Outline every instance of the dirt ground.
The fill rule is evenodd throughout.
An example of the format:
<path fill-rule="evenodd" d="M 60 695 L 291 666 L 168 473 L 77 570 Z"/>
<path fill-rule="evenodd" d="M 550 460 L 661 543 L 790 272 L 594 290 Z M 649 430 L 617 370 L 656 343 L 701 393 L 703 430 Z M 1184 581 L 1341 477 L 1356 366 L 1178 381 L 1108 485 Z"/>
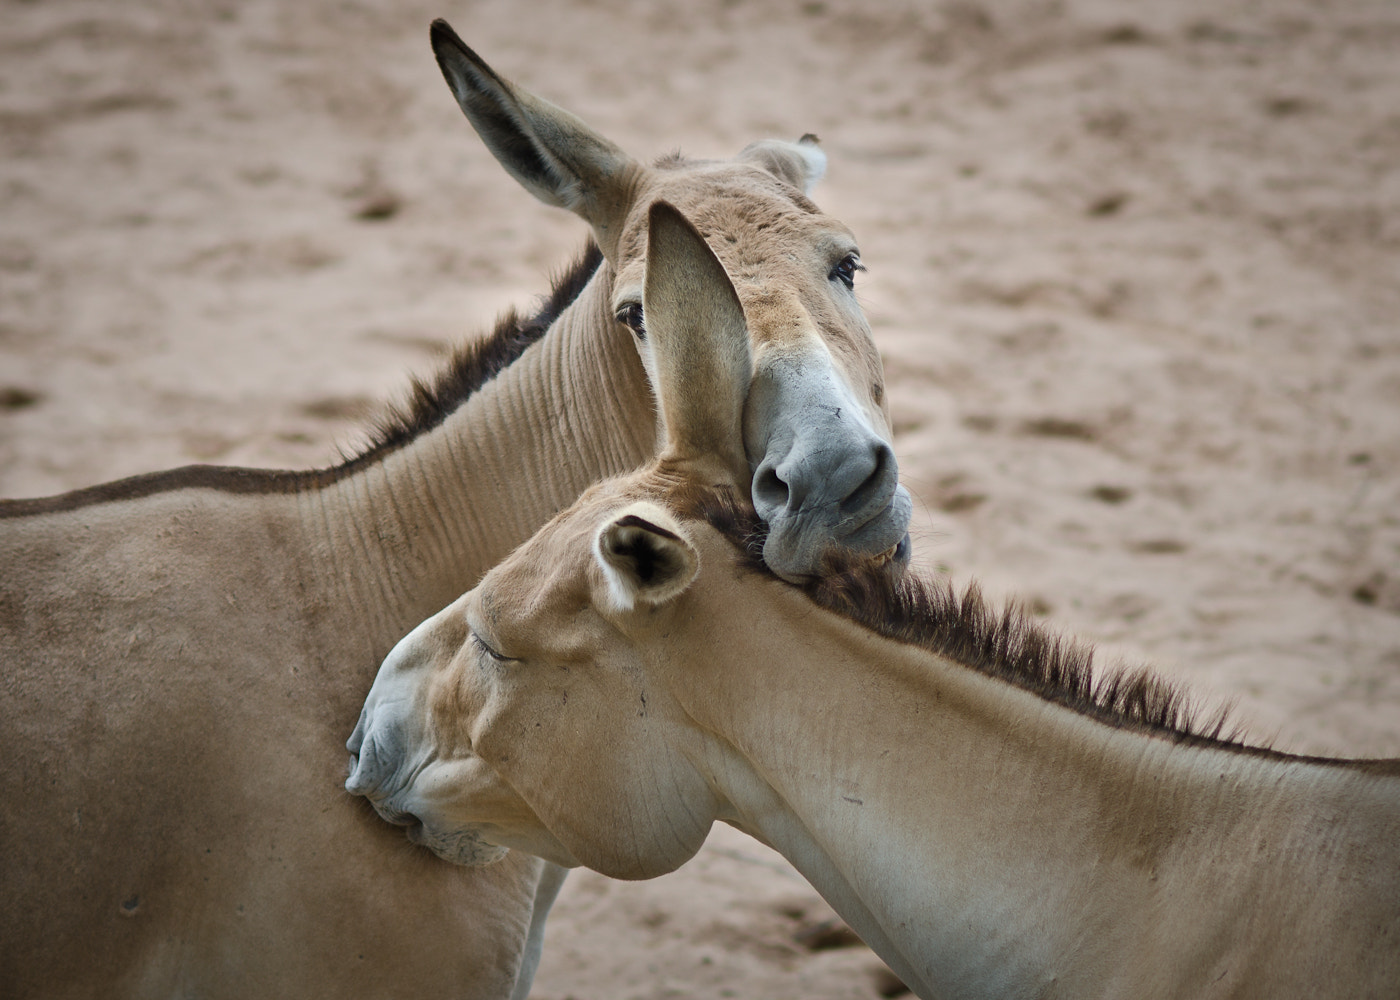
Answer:
<path fill-rule="evenodd" d="M 500 71 L 578 114 L 637 155 L 728 156 L 753 138 L 819 133 L 831 163 L 817 200 L 856 231 L 869 272 L 858 287 L 886 360 L 902 475 L 915 495 L 917 561 L 1025 602 L 1053 623 L 1186 682 L 1208 705 L 1231 700 L 1251 735 L 1292 751 L 1400 756 L 1400 7 L 1388 0 L 992 0 L 836 2 L 339 0 L 0 0 L 0 495 L 31 497 L 188 462 L 297 467 L 327 465 L 358 443 L 367 418 L 456 339 L 485 328 L 506 305 L 528 305 L 585 237 L 579 220 L 535 203 L 491 160 L 453 104 L 427 48 L 427 22 L 442 15 Z M 779 857 L 724 829 L 686 869 L 646 884 L 620 884 L 585 872 L 572 875 L 554 915 L 535 995 L 543 1000 L 685 997 L 856 998 L 879 996 L 878 960 L 821 927 L 829 911 Z"/>

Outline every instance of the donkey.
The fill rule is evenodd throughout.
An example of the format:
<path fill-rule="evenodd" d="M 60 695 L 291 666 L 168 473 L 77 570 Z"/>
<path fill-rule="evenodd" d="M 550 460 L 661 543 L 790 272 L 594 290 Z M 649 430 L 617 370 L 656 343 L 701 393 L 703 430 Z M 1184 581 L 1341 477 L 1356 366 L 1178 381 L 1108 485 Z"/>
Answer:
<path fill-rule="evenodd" d="M 1087 651 L 1015 615 L 992 613 L 973 591 L 957 596 L 945 582 L 894 581 L 866 559 L 798 587 L 777 577 L 760 559 L 763 520 L 728 494 L 743 492 L 749 465 L 734 443 L 750 375 L 739 299 L 723 290 L 715 259 L 703 309 L 660 268 L 646 275 L 656 357 L 685 356 L 658 368 L 656 386 L 668 438 L 650 468 L 594 487 L 462 597 L 408 635 L 385 660 L 349 744 L 354 768 L 346 786 L 443 858 L 484 865 L 512 848 L 620 878 L 647 878 L 673 870 L 696 853 L 714 820 L 726 821 L 780 851 L 921 998 L 1393 998 L 1400 995 L 1400 761 L 1343 761 L 1292 756 L 1223 739 L 1220 722 L 1195 722 L 1180 695 L 1143 672 L 1094 680 Z M 661 324 L 662 305 L 686 297 L 698 314 L 686 325 Z M 727 338 L 705 352 L 702 378 L 694 338 L 703 332 Z"/>
<path fill-rule="evenodd" d="M 0 720 L 0 866 L 0 980 L 8 997 L 450 996 L 494 999 L 527 996 L 546 913 L 563 873 L 519 853 L 489 871 L 454 869 L 411 845 L 344 790 L 343 742 L 381 659 L 406 631 L 463 590 L 599 477 L 634 469 L 654 453 L 658 438 L 646 370 L 656 365 L 640 291 L 645 269 L 668 266 L 648 250 L 647 208 L 662 196 L 681 208 L 745 281 L 746 336 L 755 359 L 741 447 L 772 526 L 771 558 L 796 579 L 813 573 L 831 548 L 905 556 L 909 497 L 896 482 L 877 351 L 851 291 L 860 256 L 849 230 L 814 207 L 807 194 L 825 162 L 814 142 L 758 142 L 731 161 L 638 163 L 584 123 L 500 78 L 441 21 L 431 31 L 434 52 L 463 112 L 505 168 L 539 199 L 574 210 L 590 224 L 594 244 L 533 318 L 507 317 L 486 343 L 463 350 L 433 385 L 421 384 L 363 453 L 330 470 L 287 472 L 191 466 L 45 498 L 0 503 Z"/>

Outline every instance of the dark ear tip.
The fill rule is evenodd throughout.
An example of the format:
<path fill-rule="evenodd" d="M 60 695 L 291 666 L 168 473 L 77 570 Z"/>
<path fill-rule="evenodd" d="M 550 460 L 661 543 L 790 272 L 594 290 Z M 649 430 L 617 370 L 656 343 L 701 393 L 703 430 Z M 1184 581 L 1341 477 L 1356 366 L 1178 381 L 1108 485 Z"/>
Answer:
<path fill-rule="evenodd" d="M 648 217 L 649 225 L 653 225 L 659 221 L 672 221 L 677 218 L 682 221 L 686 221 L 677 208 L 664 199 L 658 199 L 651 204 L 648 211 Z"/>
<path fill-rule="evenodd" d="M 452 80 L 460 77 L 463 69 L 463 60 L 468 65 L 468 75 L 479 75 L 508 91 L 510 86 L 493 71 L 471 47 L 464 42 L 446 20 L 440 18 L 433 21 L 430 28 L 430 39 L 433 51 L 441 70 L 456 94 L 456 88 Z"/>
<path fill-rule="evenodd" d="M 445 19 L 437 18 L 432 21 L 430 28 L 430 42 L 435 53 L 440 53 L 444 47 L 451 47 L 459 50 L 470 51 L 455 31 Z"/>

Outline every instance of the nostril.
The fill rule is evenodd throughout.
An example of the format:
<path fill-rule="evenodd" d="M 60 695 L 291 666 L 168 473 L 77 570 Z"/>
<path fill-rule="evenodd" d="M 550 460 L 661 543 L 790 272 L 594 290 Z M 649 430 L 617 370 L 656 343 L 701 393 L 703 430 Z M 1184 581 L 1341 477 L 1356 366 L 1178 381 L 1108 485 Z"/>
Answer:
<path fill-rule="evenodd" d="M 758 505 L 773 509 L 782 509 L 786 507 L 789 499 L 789 487 L 780 477 L 772 466 L 763 466 L 755 476 L 752 486 L 754 500 Z"/>
<path fill-rule="evenodd" d="M 872 470 L 860 484 L 840 502 L 840 510 L 844 515 L 853 516 L 864 512 L 877 504 L 882 509 L 887 503 L 897 483 L 896 464 L 892 449 L 881 442 L 874 450 L 874 464 Z"/>

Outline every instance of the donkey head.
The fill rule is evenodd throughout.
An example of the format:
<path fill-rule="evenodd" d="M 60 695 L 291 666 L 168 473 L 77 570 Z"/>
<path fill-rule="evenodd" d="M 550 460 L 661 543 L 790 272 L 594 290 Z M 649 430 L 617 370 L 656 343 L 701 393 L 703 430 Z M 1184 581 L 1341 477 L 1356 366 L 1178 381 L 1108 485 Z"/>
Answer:
<path fill-rule="evenodd" d="M 777 574 L 796 580 L 818 572 L 824 555 L 832 546 L 907 559 L 911 498 L 899 482 L 884 398 L 882 364 L 853 290 L 861 262 L 854 235 L 810 201 L 807 193 L 824 172 L 826 158 L 810 135 L 795 143 L 771 141 L 752 144 L 731 161 L 692 161 L 673 156 L 650 167 L 639 162 L 574 116 L 504 80 L 466 46 L 443 20 L 432 25 L 432 44 L 445 77 L 467 118 L 505 169 L 541 201 L 573 211 L 587 221 L 611 268 L 613 311 L 621 328 L 629 328 L 655 387 L 658 364 L 642 294 L 649 256 L 648 208 L 659 199 L 674 205 L 703 236 L 728 273 L 747 325 L 752 366 L 741 425 L 753 504 L 770 528 L 763 556 Z"/>

